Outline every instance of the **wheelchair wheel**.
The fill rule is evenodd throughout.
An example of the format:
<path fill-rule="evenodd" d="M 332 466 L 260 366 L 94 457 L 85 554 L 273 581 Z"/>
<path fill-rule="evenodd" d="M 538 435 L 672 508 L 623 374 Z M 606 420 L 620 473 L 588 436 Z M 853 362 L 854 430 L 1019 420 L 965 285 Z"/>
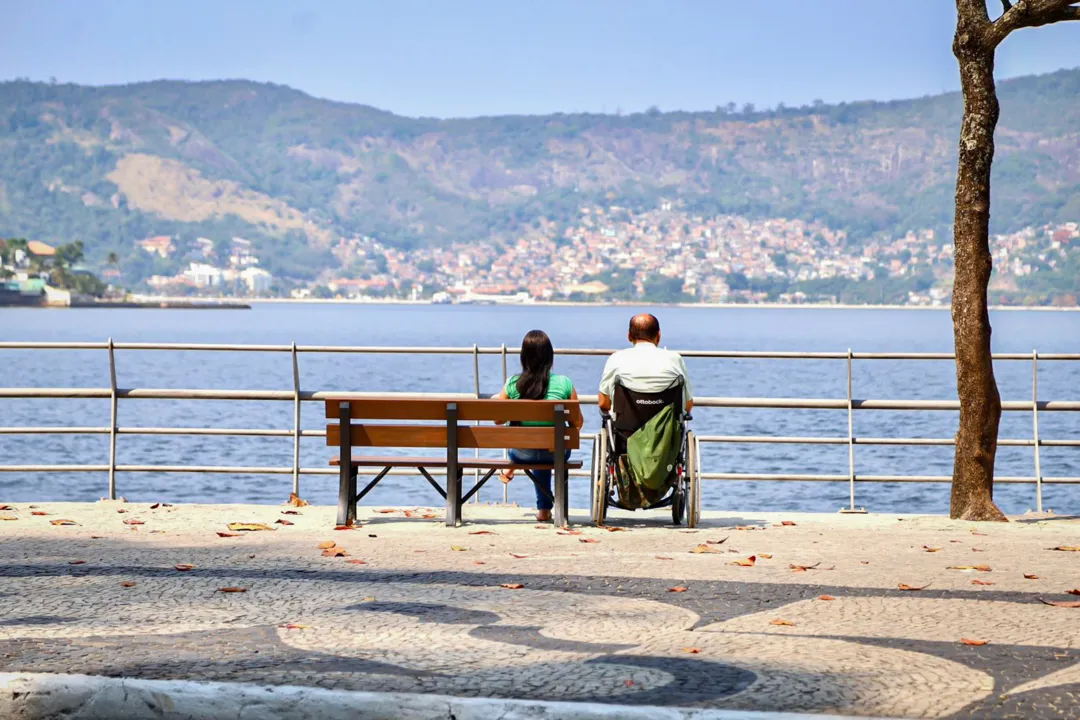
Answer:
<path fill-rule="evenodd" d="M 688 528 L 694 528 L 699 524 L 701 508 L 701 484 L 698 466 L 698 444 L 693 432 L 689 432 L 687 443 L 688 449 L 686 461 L 686 470 L 688 481 L 687 506 L 688 504 L 687 523 Z"/>
<path fill-rule="evenodd" d="M 598 526 L 603 524 L 606 518 L 609 485 L 608 484 L 609 471 L 608 460 L 608 434 L 606 428 L 602 428 L 599 440 L 599 447 L 595 478 L 593 485 L 592 504 L 593 510 L 591 520 Z"/>

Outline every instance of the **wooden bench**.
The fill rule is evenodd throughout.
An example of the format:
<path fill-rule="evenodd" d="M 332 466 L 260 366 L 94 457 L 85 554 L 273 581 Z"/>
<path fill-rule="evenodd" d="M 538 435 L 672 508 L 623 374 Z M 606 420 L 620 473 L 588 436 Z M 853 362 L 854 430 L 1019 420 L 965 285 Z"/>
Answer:
<path fill-rule="evenodd" d="M 352 398 L 345 396 L 326 400 L 326 413 L 327 425 L 327 445 L 340 450 L 330 464 L 340 466 L 337 525 L 349 525 L 355 520 L 356 506 L 393 468 L 415 468 L 446 501 L 446 525 L 460 525 L 462 507 L 495 473 L 508 469 L 522 470 L 535 484 L 534 470 L 553 470 L 555 525 L 566 525 L 568 512 L 568 470 L 582 467 L 582 462 L 565 461 L 565 451 L 579 449 L 580 437 L 575 421 L 581 418 L 578 401 L 536 401 L 481 399 L 454 400 L 398 397 Z M 459 449 L 543 449 L 553 453 L 553 464 L 517 464 L 504 459 L 458 458 Z M 445 454 L 429 457 L 397 456 L 352 456 L 352 447 L 377 448 L 445 448 Z M 469 468 L 486 472 L 477 484 L 462 496 L 462 475 Z M 371 468 L 376 476 L 357 494 L 357 476 L 361 468 Z M 432 476 L 430 469 L 446 470 L 445 490 Z M 494 423 L 551 422 L 550 426 L 495 425 Z M 387 421 L 408 421 L 408 425 Z M 493 423 L 482 426 L 468 423 Z"/>

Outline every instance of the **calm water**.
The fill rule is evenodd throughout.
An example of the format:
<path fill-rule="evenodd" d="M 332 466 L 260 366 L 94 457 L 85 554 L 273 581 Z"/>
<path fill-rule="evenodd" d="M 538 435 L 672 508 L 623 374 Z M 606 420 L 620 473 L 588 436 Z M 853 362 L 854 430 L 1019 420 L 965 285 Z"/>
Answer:
<path fill-rule="evenodd" d="M 0 340 L 123 341 L 425 346 L 516 346 L 529 328 L 545 329 L 558 347 L 622 348 L 631 309 L 457 306 L 262 305 L 249 312 L 126 310 L 0 310 Z M 660 308 L 664 344 L 675 349 L 846 351 L 950 351 L 952 334 L 947 311 Z M 121 387 L 292 389 L 292 369 L 288 354 L 117 351 L 118 381 Z M 302 355 L 300 370 L 303 389 L 473 392 L 472 356 Z M 689 360 L 696 395 L 844 398 L 845 361 Z M 121 435 L 118 441 L 119 463 L 291 466 L 291 438 L 154 437 Z M 133 501 L 281 502 L 289 495 L 292 477 L 149 474 L 118 474 L 118 492 Z M 129 401 L 120 402 L 120 426 L 258 427 L 292 429 L 291 402 Z M 709 471 L 834 474 L 847 473 L 847 446 L 704 445 L 703 465 Z M 706 482 L 703 496 L 708 509 L 833 511 L 847 503 L 847 484 L 818 483 Z M 108 387 L 108 365 L 105 351 L 0 351 L 0 386 Z M 699 434 L 847 436 L 845 412 L 698 409 L 693 426 Z M 954 399 L 954 370 L 949 362 L 856 361 L 854 376 L 856 398 Z M 1080 313 L 1016 312 L 995 314 L 995 350 L 1002 352 L 1080 352 Z M 0 436 L 0 464 L 53 463 L 108 463 L 107 436 Z M 106 475 L 94 473 L 0 475 L 0 501 L 94 500 L 106 493 Z M 0 400 L 0 425 L 109 425 L 108 400 Z M 863 447 L 857 447 L 856 466 L 860 474 L 948 475 L 951 471 L 951 447 Z M 955 433 L 955 413 L 856 412 L 856 436 L 950 437 Z M 946 512 L 948 486 L 859 484 L 856 503 L 874 511 Z M 439 505 L 439 499 L 421 478 L 386 478 L 370 498 L 376 504 Z M 1045 362 L 1040 365 L 1040 399 L 1080 399 L 1080 363 Z M 1031 398 L 1031 366 L 1022 362 L 998 362 L 997 372 L 1004 400 Z M 583 393 L 595 393 L 604 358 L 561 357 L 556 370 L 569 375 Z M 1043 476 L 1080 476 L 1080 448 L 1042 448 Z M 1000 448 L 997 472 L 1011 476 L 1035 474 L 1033 448 Z M 1043 412 L 1040 427 L 1043 439 L 1080 437 L 1080 415 Z M 1058 512 L 1080 512 L 1080 488 L 1047 485 L 1044 504 Z M 1008 513 L 1034 507 L 1034 486 L 999 486 L 996 496 Z M 304 476 L 301 494 L 318 504 L 336 502 L 335 477 Z M 325 467 L 331 453 L 318 437 L 303 440 L 301 466 Z M 481 392 L 497 392 L 503 376 L 499 357 L 481 357 Z M 1030 438 L 1031 413 L 1005 413 L 1002 438 Z M 572 503 L 579 508 L 589 504 L 585 479 L 571 482 Z M 524 481 L 511 484 L 510 500 L 531 504 L 531 490 Z M 305 403 L 303 426 L 321 427 L 321 406 Z M 501 498 L 501 487 L 482 491 L 484 501 Z M 595 409 L 587 410 L 587 431 L 598 427 Z"/>

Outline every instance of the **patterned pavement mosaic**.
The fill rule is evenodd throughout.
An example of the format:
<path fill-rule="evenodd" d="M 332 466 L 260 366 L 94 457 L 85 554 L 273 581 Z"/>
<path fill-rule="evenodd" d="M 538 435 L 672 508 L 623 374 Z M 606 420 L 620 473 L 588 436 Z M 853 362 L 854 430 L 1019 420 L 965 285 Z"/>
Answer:
<path fill-rule="evenodd" d="M 707 514 L 702 527 L 692 532 L 665 525 L 662 515 L 623 515 L 610 520 L 622 532 L 576 524 L 568 531 L 534 523 L 522 509 L 468 506 L 463 528 L 446 529 L 437 510 L 365 511 L 362 528 L 333 530 L 333 508 L 39 503 L 0 510 L 0 662 L 2 671 L 85 673 L 112 676 L 307 685 L 338 689 L 910 717 L 1076 718 L 1080 704 L 1080 607 L 1064 607 L 1080 595 L 1080 551 L 1052 549 L 1080 546 L 1080 519 L 1028 515 L 1006 525 L 971 525 L 933 517 Z M 229 530 L 233 522 L 262 523 L 270 530 Z"/>

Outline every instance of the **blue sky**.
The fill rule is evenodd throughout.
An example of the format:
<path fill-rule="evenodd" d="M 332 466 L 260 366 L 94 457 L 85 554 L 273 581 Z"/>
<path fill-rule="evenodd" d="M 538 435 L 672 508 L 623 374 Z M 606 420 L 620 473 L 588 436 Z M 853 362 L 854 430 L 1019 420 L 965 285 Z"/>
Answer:
<path fill-rule="evenodd" d="M 732 102 L 765 106 L 920 96 L 958 88 L 957 70 L 950 48 L 955 18 L 951 0 L 415 0 L 288 2 L 281 0 L 0 0 L 0 76 L 100 85 L 156 79 L 244 78 L 286 84 L 317 96 L 372 105 L 404 115 L 449 116 L 585 111 L 698 110 Z M 1080 22 L 1024 31 L 1011 37 L 999 52 L 998 73 L 1002 78 L 1080 66 Z"/>

